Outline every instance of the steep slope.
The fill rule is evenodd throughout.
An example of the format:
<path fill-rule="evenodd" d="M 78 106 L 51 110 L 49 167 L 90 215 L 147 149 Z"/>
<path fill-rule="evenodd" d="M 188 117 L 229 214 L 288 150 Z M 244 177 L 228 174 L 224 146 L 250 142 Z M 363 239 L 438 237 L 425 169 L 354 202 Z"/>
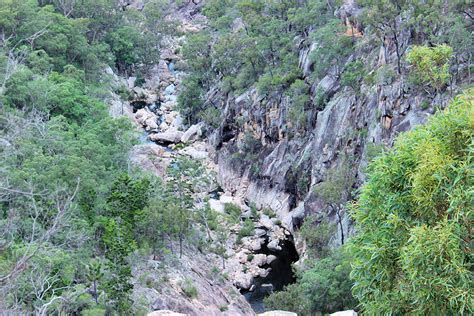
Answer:
<path fill-rule="evenodd" d="M 469 77 L 465 70 L 469 67 L 469 57 L 464 55 L 456 66 L 460 70 L 450 81 L 449 86 L 437 91 L 424 89 L 409 80 L 409 65 L 402 60 L 402 74 L 397 74 L 397 50 L 407 51 L 409 47 L 418 41 L 408 27 L 400 27 L 401 31 L 396 39 L 387 35 L 380 46 L 375 34 L 363 28 L 360 16 L 363 9 L 354 1 L 345 1 L 343 5 L 335 11 L 335 15 L 346 28 L 346 33 L 334 33 L 340 37 L 349 37 L 355 43 L 350 53 L 342 58 L 340 68 L 346 68 L 356 61 L 361 61 L 366 69 L 365 76 L 356 77 L 358 88 L 354 89 L 343 82 L 344 76 L 339 73 L 336 66 L 331 66 L 321 79 L 316 79 L 312 71 L 319 62 L 313 55 L 320 44 L 310 37 L 303 37 L 297 40 L 298 64 L 304 81 L 309 88 L 309 98 L 315 105 L 323 94 L 322 106 L 306 106 L 304 110 L 305 124 L 303 128 L 293 128 L 289 113 L 295 105 L 291 98 L 283 93 L 262 95 L 253 87 L 238 96 L 222 89 L 220 84 L 211 87 L 206 97 L 208 106 L 216 106 L 222 110 L 221 120 L 216 130 L 211 130 L 208 139 L 216 150 L 216 161 L 219 167 L 218 181 L 224 189 L 248 203 L 255 203 L 259 209 L 270 208 L 274 210 L 285 226 L 293 232 L 297 231 L 306 215 L 327 213 L 332 222 L 338 223 L 338 230 L 333 239 L 333 245 L 344 243 L 344 236 L 351 235 L 352 225 L 342 204 L 353 196 L 351 192 L 364 182 L 364 168 L 373 155 L 384 147 L 391 146 L 394 138 L 398 133 L 409 130 L 422 123 L 439 108 L 444 108 L 451 97 Z M 333 202 L 322 196 L 319 188 L 328 178 L 328 170 L 339 170 L 345 180 Z M 299 252 L 304 254 L 304 247 L 300 242 Z"/>
<path fill-rule="evenodd" d="M 176 157 L 184 156 L 203 161 L 207 168 L 217 173 L 217 181 L 223 192 L 216 195 L 213 189 L 205 194 L 215 211 L 224 213 L 225 204 L 234 203 L 240 208 L 242 221 L 240 225 L 224 224 L 229 231 L 225 254 L 225 269 L 230 281 L 245 294 L 256 310 L 262 311 L 261 298 L 295 280 L 290 267 L 296 260 L 308 258 L 310 250 L 299 231 L 306 217 L 316 218 L 314 229 L 318 229 L 318 223 L 327 218 L 337 227 L 330 239 L 331 246 L 343 245 L 353 233 L 353 225 L 344 204 L 354 197 L 354 192 L 365 180 L 364 170 L 369 160 L 383 149 L 391 146 L 395 136 L 425 122 L 437 109 L 444 108 L 453 94 L 469 79 L 467 70 L 470 60 L 462 51 L 456 65 L 457 71 L 448 84 L 434 90 L 415 84 L 410 77 L 410 65 L 399 57 L 400 51 L 406 51 L 419 40 L 410 29 L 402 27 L 396 38 L 386 36 L 380 46 L 375 33 L 362 26 L 362 8 L 353 1 L 345 1 L 340 8 L 330 8 L 342 30 L 331 35 L 350 42 L 350 49 L 327 66 L 322 75 L 314 75 L 320 61 L 314 57 L 322 44 L 309 32 L 293 39 L 291 51 L 295 54 L 300 75 L 297 80 L 303 83 L 308 99 L 302 110 L 302 119 L 294 120 L 295 98 L 286 91 L 263 92 L 258 84 L 230 92 L 223 84 L 222 76 L 218 73 L 207 89 L 202 108 L 219 110 L 201 115 L 191 126 L 193 120 L 179 96 L 189 88 L 189 82 L 182 83 L 183 78 L 192 78 L 193 70 L 189 65 L 202 58 L 210 58 L 208 68 L 212 70 L 217 62 L 198 47 L 207 47 L 212 51 L 219 35 L 200 12 L 206 11 L 205 2 L 186 4 L 169 17 L 181 21 L 185 32 L 182 38 L 165 38 L 161 60 L 143 87 L 129 86 L 134 95 L 129 113 L 149 135 L 150 142 L 136 147 L 130 160 L 160 176 L 166 176 L 166 168 Z M 224 289 L 232 286 L 228 283 L 208 287 L 211 269 L 199 272 L 188 268 L 202 261 L 209 260 L 219 265 L 217 256 L 201 254 L 189 247 L 182 271 L 174 270 L 172 280 L 166 284 L 178 283 L 188 274 L 205 293 L 190 301 L 178 286 L 170 286 L 173 292 L 151 291 L 137 283 L 138 296 L 146 294 L 154 309 L 169 309 L 193 314 L 202 312 L 213 313 L 230 302 Z M 242 224 L 250 221 L 256 229 L 240 243 L 237 238 Z M 240 298 L 231 303 L 229 312 L 250 312 Z M 246 25 L 242 18 L 232 15 L 232 32 L 240 32 Z M 188 44 L 194 45 L 192 34 L 208 34 L 212 36 L 197 40 L 198 45 L 181 54 Z M 270 263 L 273 257 L 287 260 L 282 268 Z M 196 141 L 205 134 L 204 142 Z"/>

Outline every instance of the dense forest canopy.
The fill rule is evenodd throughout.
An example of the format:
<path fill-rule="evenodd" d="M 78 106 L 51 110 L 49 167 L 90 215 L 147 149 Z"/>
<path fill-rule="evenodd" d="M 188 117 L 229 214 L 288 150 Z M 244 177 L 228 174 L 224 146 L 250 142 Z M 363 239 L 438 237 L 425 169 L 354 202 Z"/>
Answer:
<path fill-rule="evenodd" d="M 474 126 L 473 90 L 469 88 L 473 43 L 473 13 L 471 1 L 359 0 L 358 15 L 342 18 L 337 11 L 346 2 L 337 0 L 309 0 L 303 1 L 209 0 L 199 9 L 207 19 L 207 26 L 186 36 L 181 52 L 187 71 L 177 101 L 180 112 L 188 125 L 204 121 L 209 132 L 220 126 L 224 107 L 208 98 L 208 92 L 217 90 L 234 97 L 253 89 L 265 100 L 290 100 L 290 107 L 284 118 L 288 139 L 306 134 L 314 119 L 307 113 L 324 111 L 330 97 L 326 91 L 314 91 L 313 83 L 330 77 L 337 81 L 342 91 L 360 100 L 378 85 L 388 85 L 395 80 L 407 81 L 407 94 L 422 93 L 434 100 L 441 95 L 454 97 L 447 109 L 439 109 L 426 125 L 398 136 L 392 149 L 378 150 L 366 171 L 368 181 L 357 191 L 345 179 L 352 176 L 351 157 L 344 157 L 346 165 L 330 171 L 318 190 L 326 205 L 340 217 L 342 210 L 349 208 L 356 227 L 355 237 L 341 236 L 343 246 L 335 249 L 329 245 L 338 228 L 324 216 L 307 216 L 298 231 L 307 248 L 304 262 L 296 269 L 296 282 L 264 299 L 268 308 L 288 310 L 304 315 L 354 309 L 369 314 L 474 314 L 472 287 L 473 134 Z M 137 142 L 137 131 L 127 117 L 112 118 L 108 111 L 111 93 L 127 98 L 128 88 L 114 82 L 115 75 L 136 77 L 137 86 L 143 83 L 151 70 L 160 60 L 160 41 L 168 35 L 182 35 L 176 21 L 164 17 L 186 3 L 182 1 L 149 0 L 138 10 L 116 0 L 0 0 L 0 310 L 10 314 L 67 315 L 116 315 L 147 314 L 142 304 L 132 300 L 134 262 L 146 257 L 167 264 L 165 258 L 181 259 L 186 243 L 197 251 L 218 254 L 224 271 L 229 230 L 223 223 L 239 225 L 238 239 L 256 231 L 251 220 L 241 221 L 241 210 L 227 204 L 224 214 L 217 214 L 205 200 L 197 208 L 193 194 L 212 187 L 213 176 L 197 161 L 178 157 L 169 168 L 166 181 L 130 167 L 129 152 Z M 241 152 L 233 157 L 248 163 L 256 162 L 263 145 L 251 135 L 245 135 Z M 395 56 L 381 67 L 375 63 L 380 47 L 393 46 Z M 300 51 L 308 50 L 312 64 L 307 74 L 300 62 Z M 183 291 L 191 301 L 196 296 L 197 288 L 184 284 Z M 303 179 L 295 194 L 307 193 L 310 181 Z M 251 174 L 258 177 L 260 169 L 254 168 Z"/>

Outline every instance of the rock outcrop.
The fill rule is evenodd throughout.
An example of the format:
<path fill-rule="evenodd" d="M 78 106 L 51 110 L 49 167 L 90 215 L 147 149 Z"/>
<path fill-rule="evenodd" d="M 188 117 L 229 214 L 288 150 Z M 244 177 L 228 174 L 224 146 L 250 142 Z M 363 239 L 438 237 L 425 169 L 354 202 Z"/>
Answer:
<path fill-rule="evenodd" d="M 444 108 L 450 97 L 450 91 L 457 88 L 455 83 L 444 92 L 431 95 L 416 89 L 401 76 L 375 82 L 361 82 L 361 93 L 355 93 L 351 88 L 341 86 L 340 78 L 331 70 L 320 80 L 311 79 L 312 65 L 311 53 L 315 48 L 315 44 L 306 38 L 300 48 L 300 66 L 305 80 L 311 88 L 311 99 L 314 104 L 319 95 L 324 95 L 323 104 L 305 109 L 307 123 L 304 129 L 293 127 L 287 115 L 292 105 L 290 99 L 283 95 L 263 97 L 253 88 L 240 95 L 233 95 L 215 88 L 210 90 L 207 96 L 209 103 L 222 105 L 223 110 L 220 127 L 207 137 L 216 150 L 216 160 L 219 168 L 218 181 L 222 188 L 240 199 L 256 204 L 259 209 L 270 208 L 277 213 L 278 218 L 289 231 L 296 234 L 305 216 L 326 214 L 338 227 L 331 241 L 332 245 L 336 246 L 344 242 L 344 236 L 352 235 L 353 225 L 343 206 L 343 200 L 351 200 L 351 192 L 365 181 L 364 170 L 373 153 L 391 145 L 398 134 L 425 122 L 435 112 L 435 107 Z M 338 212 L 325 201 L 319 192 L 321 185 L 328 180 L 328 170 L 343 170 L 346 165 L 349 171 L 344 175 L 348 186 L 341 190 L 342 199 L 337 206 Z M 355 51 L 346 61 L 361 60 L 372 70 L 372 76 L 380 65 L 395 68 L 396 55 L 393 43 L 385 43 L 383 55 L 366 53 L 369 48 Z M 353 1 L 345 1 L 343 6 L 336 14 L 344 21 L 356 21 L 360 10 Z M 259 146 L 250 159 L 241 149 L 247 135 Z M 402 33 L 399 41 L 407 46 L 410 42 L 410 34 Z M 364 37 L 363 33 L 356 29 L 361 25 L 355 25 L 353 37 Z M 304 254 L 304 243 L 297 238 L 300 254 Z M 370 50 L 377 52 L 382 49 L 374 45 Z"/>

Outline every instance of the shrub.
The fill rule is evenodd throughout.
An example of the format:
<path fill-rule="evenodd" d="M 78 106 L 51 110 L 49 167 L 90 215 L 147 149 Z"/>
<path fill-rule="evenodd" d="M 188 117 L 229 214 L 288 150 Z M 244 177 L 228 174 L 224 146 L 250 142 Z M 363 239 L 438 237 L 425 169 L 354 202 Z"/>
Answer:
<path fill-rule="evenodd" d="M 196 298 L 198 294 L 198 290 L 190 279 L 185 279 L 181 285 L 181 288 L 185 295 L 190 298 Z"/>
<path fill-rule="evenodd" d="M 363 62 L 359 60 L 348 63 L 345 69 L 341 76 L 341 85 L 350 87 L 357 93 L 359 94 L 362 81 L 366 75 L 366 71 Z"/>
<path fill-rule="evenodd" d="M 305 108 L 309 101 L 309 97 L 308 92 L 309 88 L 308 87 L 303 80 L 296 80 L 290 87 L 289 93 L 288 93 L 291 98 L 291 106 L 288 111 L 288 119 L 293 125 L 296 129 L 304 128 L 306 126 L 307 116 L 305 112 Z"/>
<path fill-rule="evenodd" d="M 328 101 L 328 97 L 326 92 L 321 88 L 318 88 L 317 90 L 313 101 L 316 108 L 318 110 L 323 111 L 326 106 Z"/>
<path fill-rule="evenodd" d="M 427 110 L 430 106 L 430 102 L 426 100 L 423 100 L 420 104 L 420 108 L 423 110 Z"/>
<path fill-rule="evenodd" d="M 238 222 L 240 220 L 241 212 L 241 208 L 238 206 L 232 203 L 225 203 L 224 206 L 224 212 L 229 215 L 230 219 L 234 222 Z"/>
<path fill-rule="evenodd" d="M 221 122 L 220 115 L 221 117 L 221 113 L 219 109 L 215 107 L 211 106 L 209 106 L 204 110 L 199 113 L 199 117 L 210 126 L 214 128 L 217 128 Z"/>
<path fill-rule="evenodd" d="M 370 142 L 366 144 L 366 148 L 365 155 L 366 159 L 368 162 L 372 161 L 375 157 L 379 156 L 383 151 L 384 149 L 384 145 L 382 144 L 378 144 Z"/>
<path fill-rule="evenodd" d="M 219 311 L 223 312 L 227 310 L 228 308 L 228 306 L 224 304 L 219 306 Z"/>
<path fill-rule="evenodd" d="M 472 196 L 473 178 L 472 157 L 474 132 L 472 128 L 472 116 L 474 109 L 472 89 L 464 96 L 456 98 L 445 111 L 437 113 L 426 125 L 401 135 L 396 139 L 394 148 L 374 160 L 368 167 L 368 181 L 361 189 L 360 196 L 352 211 L 358 233 L 350 246 L 354 257 L 352 275 L 355 282 L 353 292 L 360 301 L 364 312 L 368 314 L 410 314 L 433 315 L 474 314 L 471 272 L 472 266 L 471 224 L 468 219 L 474 206 Z"/>
<path fill-rule="evenodd" d="M 269 208 L 264 208 L 263 210 L 263 214 L 268 216 L 268 217 L 272 218 L 276 217 L 276 213 L 273 210 Z"/>
<path fill-rule="evenodd" d="M 251 202 L 249 206 L 250 206 L 251 214 L 252 218 L 257 219 L 259 219 L 259 216 L 256 204 L 252 202 Z"/>
<path fill-rule="evenodd" d="M 243 224 L 238 234 L 240 238 L 253 235 L 255 228 L 255 226 L 252 220 L 250 219 L 246 219 L 243 223 Z"/>
<path fill-rule="evenodd" d="M 312 312 L 330 313 L 342 310 L 353 309 L 357 306 L 357 302 L 351 293 L 352 282 L 349 276 L 351 269 L 350 258 L 348 253 L 344 248 L 340 248 L 323 259 L 316 261 L 313 267 L 303 273 L 299 283 L 303 290 L 304 295 L 309 302 L 309 307 Z"/>
<path fill-rule="evenodd" d="M 295 312 L 301 315 L 324 314 L 347 309 L 353 309 L 357 306 L 357 302 L 351 294 L 352 283 L 349 277 L 350 270 L 351 270 L 349 254 L 342 247 L 325 258 L 315 261 L 309 269 L 300 273 L 297 282 L 285 287 L 284 291 L 275 293 L 264 299 L 265 306 L 269 309 L 285 310 Z"/>
<path fill-rule="evenodd" d="M 377 69 L 376 76 L 376 80 L 377 84 L 382 85 L 388 85 L 392 84 L 396 77 L 396 72 L 392 69 L 390 65 L 384 65 Z"/>
<path fill-rule="evenodd" d="M 319 43 L 318 47 L 312 52 L 311 59 L 315 61 L 314 68 L 314 76 L 321 79 L 328 71 L 328 69 L 334 68 L 337 77 L 341 72 L 341 67 L 345 58 L 350 54 L 353 44 L 351 37 L 341 35 L 341 33 L 345 31 L 345 26 L 337 19 L 332 19 L 323 26 L 314 31 L 313 38 L 315 42 Z"/>
<path fill-rule="evenodd" d="M 265 306 L 268 310 L 279 310 L 295 312 L 299 315 L 310 315 L 310 309 L 309 302 L 306 298 L 303 291 L 303 287 L 298 284 L 291 284 L 286 286 L 283 291 L 276 292 L 263 299 Z"/>
<path fill-rule="evenodd" d="M 92 307 L 94 308 L 90 308 L 82 310 L 81 313 L 82 316 L 102 316 L 106 314 L 106 309 L 99 307 Z"/>
<path fill-rule="evenodd" d="M 437 90 L 441 89 L 447 84 L 450 77 L 449 70 L 449 62 L 453 54 L 453 49 L 447 45 L 444 44 L 433 47 L 421 46 L 413 46 L 407 54 L 406 58 L 411 67 L 412 74 L 414 75 L 415 82 L 425 85 L 431 85 Z"/>
<path fill-rule="evenodd" d="M 307 245 L 308 253 L 310 256 L 319 258 L 323 257 L 327 254 L 329 250 L 328 245 L 330 239 L 336 231 L 336 226 L 334 223 L 330 223 L 326 216 L 319 220 L 315 215 L 306 217 L 300 230 L 301 234 L 305 241 Z"/>

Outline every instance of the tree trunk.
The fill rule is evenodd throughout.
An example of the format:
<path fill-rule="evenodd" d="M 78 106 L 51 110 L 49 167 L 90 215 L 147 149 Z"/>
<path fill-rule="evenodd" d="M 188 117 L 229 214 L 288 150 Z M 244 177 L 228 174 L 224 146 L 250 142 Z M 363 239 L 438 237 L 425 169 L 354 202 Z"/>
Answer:
<path fill-rule="evenodd" d="M 396 49 L 397 61 L 397 66 L 398 74 L 401 74 L 401 60 L 400 47 L 397 34 L 396 20 L 394 23 L 394 27 L 392 30 L 392 32 Z"/>
<path fill-rule="evenodd" d="M 182 248 L 183 237 L 181 233 L 179 236 L 179 240 L 180 254 L 180 258 L 182 258 L 182 251 L 183 253 Z"/>
<path fill-rule="evenodd" d="M 97 280 L 94 280 L 93 283 L 93 287 L 94 299 L 97 305 L 99 304 L 98 301 L 97 285 Z"/>
<path fill-rule="evenodd" d="M 168 235 L 170 247 L 171 253 L 174 254 L 174 250 L 171 236 L 169 235 Z"/>
<path fill-rule="evenodd" d="M 340 213 L 341 210 L 338 206 L 336 209 L 336 214 L 338 218 L 338 223 L 340 227 L 341 233 L 341 245 L 344 245 L 344 234 L 342 222 L 342 217 Z"/>

